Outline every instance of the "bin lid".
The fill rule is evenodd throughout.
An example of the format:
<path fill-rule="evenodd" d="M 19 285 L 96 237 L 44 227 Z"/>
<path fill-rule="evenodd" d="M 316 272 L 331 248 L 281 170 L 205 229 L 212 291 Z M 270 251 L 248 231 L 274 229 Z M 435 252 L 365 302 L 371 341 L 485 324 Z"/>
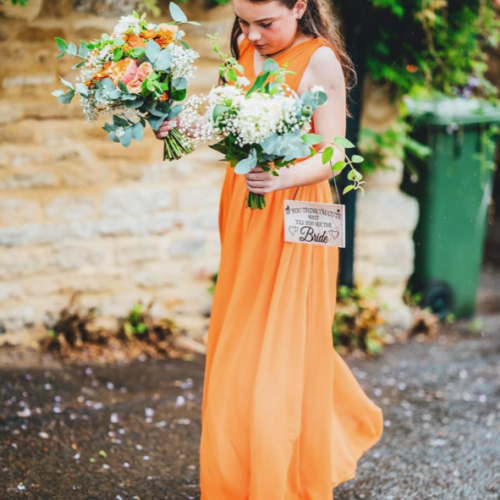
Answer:
<path fill-rule="evenodd" d="M 435 125 L 447 125 L 451 123 L 463 124 L 492 123 L 500 122 L 500 106 L 491 103 L 487 101 L 475 98 L 454 97 L 442 96 L 430 98 L 412 98 L 407 96 L 404 100 L 410 115 L 420 119 L 427 123 Z"/>

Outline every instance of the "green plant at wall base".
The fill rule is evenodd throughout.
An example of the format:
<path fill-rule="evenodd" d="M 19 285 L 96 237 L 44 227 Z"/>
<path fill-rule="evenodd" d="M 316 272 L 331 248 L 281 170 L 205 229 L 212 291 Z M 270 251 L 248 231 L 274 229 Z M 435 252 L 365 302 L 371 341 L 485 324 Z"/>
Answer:
<path fill-rule="evenodd" d="M 5 1 L 9 2 L 13 5 L 19 5 L 23 7 L 26 5 L 29 0 L 5 0 Z"/>
<path fill-rule="evenodd" d="M 364 288 L 355 287 L 351 288 L 342 284 L 338 289 L 337 296 L 336 310 L 332 327 L 332 331 L 334 348 L 342 354 L 357 349 L 364 351 L 372 355 L 380 353 L 384 342 L 384 334 L 380 326 L 386 321 L 379 315 L 380 305 L 376 297 L 375 287 L 371 286 Z"/>
<path fill-rule="evenodd" d="M 144 322 L 144 311 L 142 305 L 138 303 L 136 303 L 131 310 L 125 320 L 123 324 L 123 330 L 125 334 L 129 337 L 139 334 L 142 334 L 148 331 L 147 325 Z"/>

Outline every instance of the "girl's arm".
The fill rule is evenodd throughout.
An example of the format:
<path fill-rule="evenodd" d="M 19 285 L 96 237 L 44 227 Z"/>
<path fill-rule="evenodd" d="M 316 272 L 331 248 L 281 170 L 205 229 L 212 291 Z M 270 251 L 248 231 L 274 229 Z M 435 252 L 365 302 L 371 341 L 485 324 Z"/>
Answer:
<path fill-rule="evenodd" d="M 315 132 L 331 142 L 337 136 L 345 137 L 346 129 L 346 97 L 345 82 L 342 67 L 333 50 L 328 47 L 320 47 L 313 54 L 306 69 L 308 86 L 319 85 L 323 86 L 328 97 L 327 102 L 316 109 L 313 115 Z M 274 176 L 269 172 L 265 172 L 258 166 L 245 175 L 247 179 L 247 188 L 254 193 L 264 194 L 276 190 L 314 184 L 331 178 L 334 174 L 329 163 L 323 165 L 321 151 L 331 144 L 324 141 L 318 145 L 318 154 L 289 167 L 279 169 L 279 177 Z M 345 158 L 342 150 L 335 146 L 334 155 L 331 161 L 332 165 Z"/>

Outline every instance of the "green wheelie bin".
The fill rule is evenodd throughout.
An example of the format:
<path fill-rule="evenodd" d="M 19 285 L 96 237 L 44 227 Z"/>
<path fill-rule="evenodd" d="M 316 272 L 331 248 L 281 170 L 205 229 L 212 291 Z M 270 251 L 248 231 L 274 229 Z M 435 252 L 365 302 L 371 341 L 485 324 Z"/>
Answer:
<path fill-rule="evenodd" d="M 428 146 L 432 153 L 423 159 L 412 156 L 408 159 L 414 167 L 412 173 L 405 167 L 401 190 L 419 201 L 419 220 L 413 235 L 415 252 L 414 271 L 408 282 L 410 291 L 422 294 L 421 307 L 428 307 L 443 320 L 451 311 L 457 319 L 471 317 L 475 312 L 477 295 L 493 180 L 495 142 L 498 137 L 495 125 L 500 124 L 500 107 L 475 98 L 454 97 L 441 97 L 430 99 L 406 99 L 406 107 L 414 125 L 411 137 Z"/>

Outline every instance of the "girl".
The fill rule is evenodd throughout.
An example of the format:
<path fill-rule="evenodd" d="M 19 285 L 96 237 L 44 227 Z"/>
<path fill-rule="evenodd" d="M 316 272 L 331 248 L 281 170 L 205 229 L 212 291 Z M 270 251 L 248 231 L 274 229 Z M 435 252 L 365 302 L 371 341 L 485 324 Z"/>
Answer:
<path fill-rule="evenodd" d="M 339 248 L 283 242 L 284 200 L 294 199 L 333 204 L 329 179 L 332 175 L 330 165 L 323 165 L 319 154 L 298 161 L 292 167 L 280 169 L 278 178 L 258 166 L 245 175 L 237 175 L 227 162 L 220 201 L 219 222 L 221 257 L 209 328 L 203 395 L 200 458 L 201 500 L 331 500 L 334 486 L 354 477 L 358 459 L 381 438 L 383 427 L 383 412 L 365 394 L 347 365 L 333 347 L 331 330 L 336 301 Z M 244 67 L 244 75 L 253 83 L 267 57 L 271 57 L 281 65 L 287 61 L 294 74 L 286 81 L 299 95 L 314 85 L 322 85 L 328 96 L 328 102 L 314 111 L 312 131 L 332 140 L 335 136 L 346 136 L 346 95 L 354 70 L 325 0 L 233 0 L 235 19 L 231 35 L 231 52 Z M 244 208 L 247 191 L 265 194 L 266 206 L 262 211 Z M 162 140 L 178 120 L 170 120 L 161 126 L 155 135 Z M 332 164 L 345 158 L 337 149 Z M 316 146 L 320 152 L 327 143 Z"/>

